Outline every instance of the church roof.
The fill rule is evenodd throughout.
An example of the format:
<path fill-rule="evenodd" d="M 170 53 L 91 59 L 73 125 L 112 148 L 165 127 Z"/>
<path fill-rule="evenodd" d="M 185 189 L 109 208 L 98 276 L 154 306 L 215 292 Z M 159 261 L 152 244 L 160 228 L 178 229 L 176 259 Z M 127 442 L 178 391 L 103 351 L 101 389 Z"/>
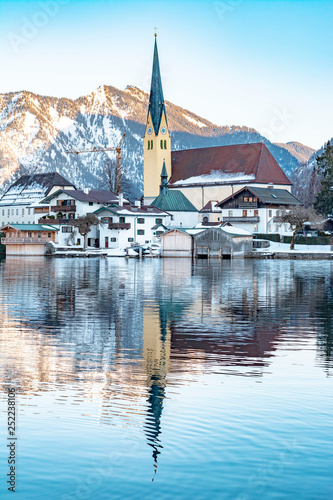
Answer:
<path fill-rule="evenodd" d="M 168 190 L 165 192 L 160 194 L 151 204 L 161 210 L 168 212 L 196 212 L 198 211 L 195 207 L 187 198 L 181 191 L 175 190 Z"/>
<path fill-rule="evenodd" d="M 149 102 L 148 113 L 150 111 L 154 129 L 156 136 L 159 130 L 162 114 L 164 110 L 165 113 L 164 95 L 163 97 L 162 83 L 160 71 L 157 45 L 156 36 L 155 38 L 154 52 L 153 59 L 153 65 L 151 83 L 150 97 Z"/>
<path fill-rule="evenodd" d="M 203 185 L 213 185 L 245 183 L 268 183 L 288 185 L 292 184 L 270 152 L 263 143 L 253 143 L 249 144 L 242 144 L 175 151 L 171 152 L 172 170 L 172 176 L 170 182 L 172 186 Z"/>

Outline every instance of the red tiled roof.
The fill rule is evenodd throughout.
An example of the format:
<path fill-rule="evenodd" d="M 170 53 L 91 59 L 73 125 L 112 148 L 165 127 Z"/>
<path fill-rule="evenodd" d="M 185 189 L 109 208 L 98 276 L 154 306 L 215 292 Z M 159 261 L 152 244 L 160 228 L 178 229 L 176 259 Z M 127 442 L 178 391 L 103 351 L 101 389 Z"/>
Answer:
<path fill-rule="evenodd" d="M 251 182 L 262 183 L 269 183 L 290 185 L 292 184 L 270 152 L 263 143 L 253 143 L 249 144 L 243 144 L 213 147 L 174 151 L 171 153 L 172 163 L 172 175 L 170 184 L 193 177 L 210 174 L 213 171 L 219 171 L 230 175 L 242 173 L 245 175 L 254 175 L 254 180 Z"/>

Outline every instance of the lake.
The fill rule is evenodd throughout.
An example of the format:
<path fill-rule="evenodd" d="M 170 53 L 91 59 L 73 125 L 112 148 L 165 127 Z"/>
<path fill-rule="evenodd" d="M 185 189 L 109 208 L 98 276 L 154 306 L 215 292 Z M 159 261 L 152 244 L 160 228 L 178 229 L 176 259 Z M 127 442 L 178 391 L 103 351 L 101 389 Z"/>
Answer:
<path fill-rule="evenodd" d="M 0 337 L 1 341 L 0 450 L 0 498 L 9 497 L 7 478 L 11 438 L 8 434 L 7 415 L 8 394 L 15 392 L 16 411 L 15 444 L 15 500 L 134 499 L 331 499 L 333 493 L 333 261 L 236 260 L 191 262 L 187 259 L 83 259 L 21 258 L 9 257 L 0 261 Z"/>

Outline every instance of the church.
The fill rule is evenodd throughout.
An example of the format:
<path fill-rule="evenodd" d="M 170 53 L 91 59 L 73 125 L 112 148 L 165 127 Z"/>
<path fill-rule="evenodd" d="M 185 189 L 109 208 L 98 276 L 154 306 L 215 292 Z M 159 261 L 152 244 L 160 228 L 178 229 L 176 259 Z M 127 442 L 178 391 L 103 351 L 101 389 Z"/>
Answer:
<path fill-rule="evenodd" d="M 163 93 L 157 45 L 156 33 L 155 40 L 150 95 L 147 120 L 143 143 L 144 147 L 144 204 L 154 204 L 156 198 L 159 197 L 159 204 L 163 202 L 164 210 L 168 211 L 166 200 L 167 194 L 177 192 L 177 196 L 182 198 L 183 202 L 187 201 L 199 211 L 212 200 L 222 201 L 245 187 L 274 188 L 291 191 L 292 184 L 266 146 L 262 143 L 241 144 L 174 151 L 171 148 L 171 138 L 167 118 L 166 108 Z M 163 169 L 163 180 L 160 179 Z"/>

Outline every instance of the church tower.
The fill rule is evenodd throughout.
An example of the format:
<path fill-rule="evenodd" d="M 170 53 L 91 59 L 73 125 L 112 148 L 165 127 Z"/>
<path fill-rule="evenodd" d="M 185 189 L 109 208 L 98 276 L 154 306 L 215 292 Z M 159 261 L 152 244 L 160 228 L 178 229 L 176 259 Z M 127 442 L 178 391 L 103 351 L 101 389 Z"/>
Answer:
<path fill-rule="evenodd" d="M 159 195 L 160 189 L 160 177 L 164 162 L 169 181 L 171 174 L 171 140 L 167 122 L 160 70 L 157 46 L 156 33 L 155 32 L 155 39 L 152 75 L 147 121 L 144 137 L 144 200 L 145 204 L 149 204 Z"/>

